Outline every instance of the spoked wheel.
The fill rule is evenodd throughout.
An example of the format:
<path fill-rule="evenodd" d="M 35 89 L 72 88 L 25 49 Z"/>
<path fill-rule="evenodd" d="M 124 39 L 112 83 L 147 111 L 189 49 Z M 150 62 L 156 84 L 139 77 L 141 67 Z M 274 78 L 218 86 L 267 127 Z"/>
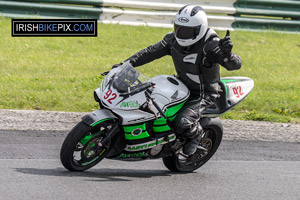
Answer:
<path fill-rule="evenodd" d="M 60 154 L 60 158 L 62 163 L 65 168 L 71 171 L 82 171 L 88 169 L 92 167 L 98 163 L 105 157 L 109 150 L 112 141 L 108 141 L 104 147 L 101 142 L 106 137 L 108 132 L 111 127 L 107 126 L 98 128 L 91 127 L 82 122 L 81 122 L 76 125 L 68 135 L 65 140 L 62 146 Z"/>
<path fill-rule="evenodd" d="M 222 138 L 223 131 L 222 130 L 222 125 L 221 125 L 219 120 L 213 120 L 213 121 L 203 128 L 205 133 L 204 134 L 199 144 L 199 147 L 195 153 L 189 157 L 188 157 L 181 153 L 177 154 L 173 153 L 173 155 L 168 157 L 163 158 L 164 165 L 171 171 L 176 172 L 191 172 L 197 169 L 207 162 L 214 154 L 218 148 L 221 142 Z"/>

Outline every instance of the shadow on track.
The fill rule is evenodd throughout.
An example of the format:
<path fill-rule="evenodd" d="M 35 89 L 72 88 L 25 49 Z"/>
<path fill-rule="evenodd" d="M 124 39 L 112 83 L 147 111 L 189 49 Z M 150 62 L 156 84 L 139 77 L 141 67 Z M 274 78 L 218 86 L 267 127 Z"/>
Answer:
<path fill-rule="evenodd" d="M 66 171 L 64 168 L 50 169 L 28 168 L 15 168 L 16 171 L 20 173 L 35 175 L 47 176 L 70 177 L 78 177 L 89 178 L 84 180 L 87 181 L 131 181 L 135 178 L 144 178 L 161 177 L 170 176 L 174 174 L 184 174 L 182 173 L 177 173 L 171 172 L 167 170 L 145 170 L 123 169 L 109 169 L 111 168 L 96 169 L 83 172 L 74 172 Z"/>

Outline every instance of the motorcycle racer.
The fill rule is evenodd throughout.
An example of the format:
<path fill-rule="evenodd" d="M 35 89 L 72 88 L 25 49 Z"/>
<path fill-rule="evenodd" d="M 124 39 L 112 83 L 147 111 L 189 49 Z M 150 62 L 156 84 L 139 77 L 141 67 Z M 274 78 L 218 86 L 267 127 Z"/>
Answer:
<path fill-rule="evenodd" d="M 214 103 L 218 95 L 220 76 L 220 69 L 219 64 L 228 70 L 236 70 L 241 68 L 241 57 L 232 52 L 233 44 L 230 38 L 229 31 L 227 31 L 226 36 L 221 40 L 214 30 L 208 27 L 207 18 L 205 12 L 201 6 L 191 5 L 186 5 L 179 10 L 176 14 L 174 24 L 174 31 L 167 33 L 162 40 L 138 52 L 127 59 L 135 68 L 167 55 L 171 56 L 178 76 L 183 83 L 187 86 L 191 93 L 190 98 L 173 122 L 176 130 L 176 134 L 188 138 L 183 147 L 183 153 L 187 155 L 191 155 L 196 152 L 198 145 L 203 134 L 202 128 L 198 122 L 202 113 Z M 117 64 L 112 67 L 116 67 L 121 64 Z"/>

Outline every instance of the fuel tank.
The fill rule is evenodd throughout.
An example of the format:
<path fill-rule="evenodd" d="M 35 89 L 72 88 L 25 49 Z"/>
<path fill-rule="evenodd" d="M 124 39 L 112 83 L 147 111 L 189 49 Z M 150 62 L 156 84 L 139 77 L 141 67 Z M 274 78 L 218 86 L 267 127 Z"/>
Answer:
<path fill-rule="evenodd" d="M 156 84 L 151 96 L 155 99 L 159 106 L 163 109 L 172 105 L 180 103 L 188 99 L 190 93 L 188 89 L 179 79 L 174 76 L 166 75 L 158 75 L 160 76 L 156 76 L 149 80 L 150 81 Z"/>

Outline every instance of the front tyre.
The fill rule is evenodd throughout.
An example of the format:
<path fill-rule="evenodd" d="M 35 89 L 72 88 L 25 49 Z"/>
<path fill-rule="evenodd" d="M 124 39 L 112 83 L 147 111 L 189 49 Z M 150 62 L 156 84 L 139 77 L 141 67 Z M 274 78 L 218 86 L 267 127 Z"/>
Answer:
<path fill-rule="evenodd" d="M 173 155 L 168 157 L 164 157 L 163 160 L 164 165 L 171 171 L 176 172 L 192 172 L 197 169 L 199 168 L 207 162 L 214 154 L 217 150 L 220 144 L 222 139 L 223 131 L 222 125 L 219 118 L 213 118 L 215 119 L 210 119 L 208 123 L 204 127 L 203 125 L 203 129 L 205 133 L 202 138 L 200 142 L 200 146 L 201 146 L 207 150 L 203 152 L 204 151 L 197 150 L 195 154 L 193 154 L 194 159 L 192 163 L 188 161 L 185 157 L 180 154 L 177 154 L 173 153 Z"/>
<path fill-rule="evenodd" d="M 71 171 L 83 171 L 88 169 L 92 167 L 98 163 L 106 156 L 109 151 L 111 144 L 109 140 L 105 146 L 101 146 L 101 141 L 106 137 L 110 127 L 106 125 L 106 126 L 99 127 L 97 128 L 89 126 L 83 122 L 79 122 L 71 131 L 67 136 L 62 146 L 60 154 L 60 158 L 61 162 L 65 168 Z"/>

